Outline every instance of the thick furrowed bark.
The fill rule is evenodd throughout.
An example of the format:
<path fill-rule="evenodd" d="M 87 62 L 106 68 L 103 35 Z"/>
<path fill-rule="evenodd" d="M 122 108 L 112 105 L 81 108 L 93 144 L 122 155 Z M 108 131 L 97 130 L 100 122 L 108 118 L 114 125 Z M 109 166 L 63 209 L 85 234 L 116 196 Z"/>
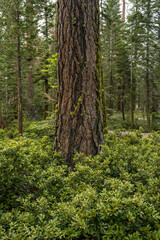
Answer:
<path fill-rule="evenodd" d="M 100 87 L 99 70 L 97 64 L 97 59 L 99 55 L 97 52 L 99 50 L 98 45 L 99 31 L 98 4 L 98 0 L 67 0 L 59 0 L 58 3 L 58 66 L 59 91 L 58 102 L 58 123 L 57 127 L 55 149 L 61 152 L 68 165 L 72 166 L 72 159 L 76 151 L 77 152 L 81 152 L 87 155 L 96 155 L 99 151 L 100 145 L 103 141 L 103 135 L 100 104 L 100 92 L 99 85 Z"/>

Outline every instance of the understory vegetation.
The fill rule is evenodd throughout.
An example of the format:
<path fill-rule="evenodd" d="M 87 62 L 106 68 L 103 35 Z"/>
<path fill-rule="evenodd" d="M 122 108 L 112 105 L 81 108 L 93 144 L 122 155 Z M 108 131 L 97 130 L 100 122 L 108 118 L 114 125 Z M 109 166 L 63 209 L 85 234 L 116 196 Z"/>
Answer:
<path fill-rule="evenodd" d="M 113 134 L 106 134 L 105 138 L 105 142 L 100 154 L 93 158 L 89 157 L 85 157 L 81 154 L 77 154 L 74 159 L 75 167 L 72 171 L 63 161 L 62 157 L 59 153 L 55 153 L 53 158 L 53 135 L 54 131 L 52 120 L 38 123 L 27 124 L 25 134 L 21 139 L 16 138 L 16 134 L 11 128 L 7 133 L 3 130 L 0 130 L 0 202 L 0 240 L 27 240 L 78 239 L 80 240 L 85 239 L 96 240 L 100 239 L 131 240 L 151 239 L 156 240 L 160 239 L 160 136 L 158 132 L 145 137 L 141 137 L 141 132 L 137 130 L 133 134 L 121 135 L 120 131 L 117 131 Z"/>
<path fill-rule="evenodd" d="M 120 111 L 116 111 L 112 110 L 107 114 L 107 122 L 108 128 L 109 130 L 113 130 L 120 129 L 121 131 L 125 131 L 128 130 L 133 131 L 133 127 L 131 126 L 130 119 L 131 118 L 130 113 L 127 113 L 126 115 L 126 119 L 124 120 L 122 119 L 122 115 Z M 138 130 L 140 127 L 143 132 L 148 132 L 147 123 L 147 119 L 145 113 L 139 109 L 138 111 L 138 108 L 135 112 L 135 122 L 134 129 Z M 160 131 L 160 111 L 158 111 L 155 115 L 153 113 L 152 116 L 154 115 L 155 116 L 155 120 L 153 121 L 152 122 L 152 126 L 154 131 Z"/>

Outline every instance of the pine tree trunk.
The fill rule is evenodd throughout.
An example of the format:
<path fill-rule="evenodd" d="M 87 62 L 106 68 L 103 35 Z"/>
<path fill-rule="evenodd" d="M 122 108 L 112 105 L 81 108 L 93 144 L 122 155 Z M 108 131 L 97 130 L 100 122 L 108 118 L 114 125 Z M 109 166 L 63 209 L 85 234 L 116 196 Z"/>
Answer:
<path fill-rule="evenodd" d="M 27 0 L 26 3 L 26 16 L 27 26 L 28 24 L 26 31 L 26 42 L 27 54 L 26 58 L 27 62 L 26 68 L 27 68 L 26 78 L 27 90 L 27 96 L 28 100 L 27 109 L 28 117 L 33 119 L 34 117 L 35 119 L 35 108 L 33 104 L 34 98 L 34 92 L 35 94 L 34 87 L 34 81 L 33 77 L 34 71 L 33 67 L 34 65 L 34 52 L 33 41 L 35 40 L 34 33 L 35 30 L 34 25 L 34 14 L 33 3 L 31 0 Z"/>
<path fill-rule="evenodd" d="M 121 101 L 121 105 L 122 117 L 123 121 L 125 121 L 125 98 L 124 100 L 125 96 L 125 79 L 123 75 L 122 86 L 122 96 L 120 97 L 122 97 Z M 125 16 L 126 6 L 126 2 L 127 1 L 123 0 L 123 4 L 122 15 L 122 19 L 124 25 L 125 23 Z"/>
<path fill-rule="evenodd" d="M 29 100 L 29 103 L 27 107 L 28 117 L 33 119 L 35 116 L 35 109 L 33 104 L 34 96 L 34 84 L 33 75 L 33 71 L 29 72 L 31 71 L 29 69 L 27 73 L 26 76 L 27 74 L 27 80 L 26 78 L 27 84 L 27 96 Z M 32 65 L 28 66 L 31 67 L 31 66 Z M 32 63 L 33 65 L 33 60 Z"/>
<path fill-rule="evenodd" d="M 151 81 L 152 85 L 152 126 L 155 131 L 155 126 L 157 121 L 159 121 L 159 119 L 157 119 L 158 115 L 159 105 L 160 93 L 159 89 L 157 89 L 156 81 L 155 81 L 156 79 L 154 79 L 155 77 L 156 76 L 152 77 L 152 83 Z M 153 75 L 156 75 L 157 80 L 157 82 L 159 82 L 160 84 L 160 15 L 158 18 L 159 25 L 158 23 L 158 43 L 159 47 L 157 53 L 157 57 L 158 61 L 157 66 L 155 70 L 156 74 Z"/>
<path fill-rule="evenodd" d="M 125 16 L 126 6 L 126 2 L 127 1 L 123 0 L 123 4 L 122 17 L 123 23 L 125 23 Z"/>
<path fill-rule="evenodd" d="M 131 99 L 131 126 L 134 130 L 135 126 L 135 119 L 134 114 L 135 116 L 136 102 L 136 94 L 137 76 L 136 72 L 137 70 L 137 60 L 138 42 L 137 43 L 138 37 L 137 33 L 138 25 L 138 20 L 136 17 L 136 23 L 134 33 L 132 37 L 131 50 L 131 90 L 130 95 Z M 136 8 L 135 12 L 137 16 L 138 9 L 137 5 L 138 3 L 138 1 L 136 1 Z"/>
<path fill-rule="evenodd" d="M 149 39 L 150 27 L 149 23 L 150 15 L 149 11 L 150 7 L 150 1 L 148 1 L 147 9 L 148 11 L 148 17 L 146 25 L 147 31 L 146 49 L 146 74 L 145 78 L 146 86 L 146 108 L 147 122 L 148 132 L 152 131 L 151 130 L 151 126 L 150 111 L 150 84 L 149 67 L 149 58 L 150 46 Z"/>
<path fill-rule="evenodd" d="M 49 92 L 48 78 L 46 75 L 44 83 L 44 91 L 46 95 L 45 97 L 44 110 L 44 119 L 46 119 L 48 115 L 49 105 L 48 104 L 48 100 L 47 96 Z"/>
<path fill-rule="evenodd" d="M 69 166 L 73 167 L 73 157 L 76 152 L 81 152 L 85 155 L 95 155 L 100 151 L 100 146 L 103 142 L 103 135 L 101 111 L 100 86 L 100 66 L 99 41 L 99 5 L 98 0 L 67 0 L 59 0 L 57 5 L 58 13 L 58 28 L 57 32 L 58 48 L 58 77 L 59 81 L 58 104 L 58 124 L 56 134 L 55 150 L 61 152 L 65 160 Z"/>
<path fill-rule="evenodd" d="M 124 122 L 125 120 L 125 80 L 123 75 L 122 85 L 122 89 L 121 92 L 122 90 L 121 101 L 121 106 L 122 118 Z"/>
<path fill-rule="evenodd" d="M 101 97 L 102 111 L 103 121 L 103 125 L 104 131 L 107 127 L 107 115 L 106 104 L 106 100 L 104 86 L 104 82 L 103 71 L 102 60 L 102 56 L 101 58 L 101 66 L 100 71 L 101 69 L 100 73 L 101 79 Z"/>
<path fill-rule="evenodd" d="M 45 78 L 44 85 L 44 91 L 46 95 L 45 97 L 44 106 L 44 119 L 46 119 L 48 115 L 49 106 L 48 101 L 47 94 L 48 96 L 49 91 L 48 76 L 47 77 L 48 73 Z M 48 49 L 47 50 L 48 44 L 48 8 L 46 4 L 44 11 L 45 9 L 45 33 L 46 47 L 47 53 L 46 58 L 49 58 Z M 48 62 L 46 60 L 46 66 Z"/>
<path fill-rule="evenodd" d="M 151 130 L 151 126 L 150 115 L 150 88 L 149 73 L 149 41 L 147 38 L 147 49 L 146 64 L 146 80 L 145 78 L 146 82 L 146 106 L 147 122 L 148 132 L 152 131 Z"/>
<path fill-rule="evenodd" d="M 22 89 L 21 82 L 22 78 L 21 73 L 21 51 L 20 53 L 21 47 L 20 31 L 19 29 L 20 19 L 19 12 L 17 9 L 16 20 L 18 28 L 17 39 L 17 79 L 18 95 L 18 132 L 21 137 L 22 133 Z"/>
<path fill-rule="evenodd" d="M 133 73 L 134 75 L 133 69 L 134 71 L 133 64 L 133 48 L 131 45 L 131 86 L 130 97 L 130 101 L 131 117 L 131 126 L 134 130 L 135 126 L 134 116 L 135 106 L 135 96 L 134 98 L 135 94 L 135 84 L 134 77 Z"/>
<path fill-rule="evenodd" d="M 113 109 L 113 105 L 114 107 L 113 102 L 114 88 L 113 73 L 113 32 L 114 31 L 110 30 L 110 64 L 109 79 L 109 97 L 110 95 L 108 105 L 109 109 Z"/>

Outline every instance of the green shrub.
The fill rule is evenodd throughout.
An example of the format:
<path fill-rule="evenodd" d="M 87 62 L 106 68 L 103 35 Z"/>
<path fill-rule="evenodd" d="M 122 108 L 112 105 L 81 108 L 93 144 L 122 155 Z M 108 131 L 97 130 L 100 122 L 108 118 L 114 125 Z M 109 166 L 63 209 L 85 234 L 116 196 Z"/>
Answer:
<path fill-rule="evenodd" d="M 42 139 L 37 141 L 29 139 L 25 140 L 21 139 L 16 141 L 17 140 L 10 140 L 6 139 L 6 140 L 0 143 L 0 183 L 1 181 L 0 190 L 0 207 L 4 209 L 10 209 L 19 205 L 17 201 L 17 197 L 25 195 L 33 191 L 35 192 L 36 187 L 35 182 L 37 180 L 39 172 L 43 170 L 45 166 L 49 163 L 51 158 L 53 149 L 52 150 L 52 145 L 48 137 L 43 137 Z M 37 174 L 36 178 L 33 176 Z"/>
<path fill-rule="evenodd" d="M 81 154 L 76 154 L 74 159 L 76 168 L 72 171 L 64 164 L 61 155 L 57 153 L 52 158 L 53 148 L 49 137 L 45 137 L 39 140 L 23 139 L 19 141 L 10 140 L 1 142 L 0 149 L 0 180 L 1 184 L 0 189 L 0 200 L 1 204 L 0 219 L 0 239 L 5 240 L 41 240 L 66 239 L 81 240 L 81 239 L 108 240 L 112 239 L 119 240 L 160 240 L 160 203 L 159 199 L 160 179 L 160 136 L 154 132 L 150 138 L 141 136 L 140 131 L 133 135 L 119 136 L 118 131 L 116 135 L 107 134 L 105 138 L 105 143 L 100 154 L 95 157 L 85 157 Z"/>
<path fill-rule="evenodd" d="M 6 137 L 5 130 L 0 129 L 0 140 L 4 140 Z"/>
<path fill-rule="evenodd" d="M 26 128 L 24 130 L 24 135 L 25 137 L 34 138 L 40 138 L 47 135 L 48 136 L 53 137 L 54 133 L 54 121 L 51 119 L 46 120 L 37 122 L 30 123 L 30 125 Z"/>

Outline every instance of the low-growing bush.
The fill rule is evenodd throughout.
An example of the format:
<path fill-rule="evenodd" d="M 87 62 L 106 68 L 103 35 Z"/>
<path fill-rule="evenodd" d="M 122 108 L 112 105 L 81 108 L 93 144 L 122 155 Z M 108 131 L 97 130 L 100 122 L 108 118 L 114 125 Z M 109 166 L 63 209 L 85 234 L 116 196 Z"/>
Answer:
<path fill-rule="evenodd" d="M 1 181 L 0 190 L 0 205 L 1 209 L 11 209 L 20 205 L 17 199 L 18 196 L 26 196 L 26 194 L 36 190 L 36 185 L 35 181 L 37 181 L 39 172 L 43 170 L 48 166 L 48 162 L 50 163 L 52 156 L 53 150 L 52 145 L 48 137 L 44 137 L 40 140 L 33 140 L 29 139 L 23 140 L 22 137 L 19 141 L 14 140 L 10 140 L 6 139 L 6 140 L 0 142 L 0 183 Z M 36 175 L 36 177 L 33 176 Z"/>
<path fill-rule="evenodd" d="M 38 140 L 22 139 L 18 141 L 10 140 L 0 141 L 0 204 L 1 208 L 0 213 L 0 239 L 5 240 L 39 240 L 66 239 L 80 240 L 84 239 L 97 240 L 108 240 L 112 239 L 119 240 L 160 240 L 160 203 L 159 199 L 160 195 L 160 136 L 156 133 L 151 135 L 151 137 L 142 137 L 139 131 L 135 135 L 131 134 L 119 137 L 119 133 L 115 134 L 107 134 L 105 138 L 105 144 L 102 148 L 101 153 L 95 157 L 85 157 L 81 154 L 76 154 L 74 159 L 75 165 L 74 170 L 70 170 L 63 162 L 61 155 L 57 152 L 52 158 L 53 147 L 49 137 L 44 137 Z"/>
<path fill-rule="evenodd" d="M 0 140 L 4 140 L 6 137 L 5 130 L 1 129 L 0 130 Z"/>
<path fill-rule="evenodd" d="M 53 119 L 49 119 L 47 120 L 36 122 L 30 123 L 28 127 L 24 130 L 24 135 L 25 137 L 34 138 L 40 138 L 47 135 L 47 136 L 52 137 L 53 137 L 54 133 L 54 126 L 55 124 Z"/>

